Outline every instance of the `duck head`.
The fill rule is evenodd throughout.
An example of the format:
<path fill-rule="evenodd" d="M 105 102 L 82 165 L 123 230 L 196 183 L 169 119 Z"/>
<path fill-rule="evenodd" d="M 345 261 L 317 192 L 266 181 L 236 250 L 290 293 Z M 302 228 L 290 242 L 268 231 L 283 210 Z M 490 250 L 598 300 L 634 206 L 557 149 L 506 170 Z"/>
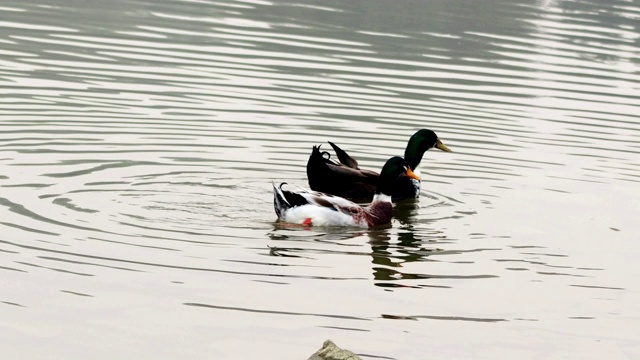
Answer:
<path fill-rule="evenodd" d="M 396 156 L 389 159 L 384 165 L 380 173 L 376 193 L 376 197 L 380 194 L 388 196 L 390 202 L 395 181 L 401 174 L 413 179 L 420 180 L 420 176 L 416 175 L 408 165 L 405 159 Z"/>
<path fill-rule="evenodd" d="M 437 136 L 433 131 L 426 129 L 421 129 L 414 134 L 410 139 L 407 145 L 404 156 L 408 166 L 415 170 L 421 162 L 424 152 L 432 148 L 437 148 L 446 152 L 452 152 Z"/>

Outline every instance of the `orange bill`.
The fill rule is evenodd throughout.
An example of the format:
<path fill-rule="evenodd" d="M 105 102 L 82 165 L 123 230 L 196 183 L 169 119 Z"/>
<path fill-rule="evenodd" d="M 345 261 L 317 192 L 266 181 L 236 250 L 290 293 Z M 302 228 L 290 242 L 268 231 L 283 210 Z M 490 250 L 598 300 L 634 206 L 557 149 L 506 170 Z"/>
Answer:
<path fill-rule="evenodd" d="M 412 168 L 407 167 L 406 176 L 409 176 L 407 177 L 412 178 L 417 180 L 421 180 L 420 176 L 416 175 L 411 169 Z"/>

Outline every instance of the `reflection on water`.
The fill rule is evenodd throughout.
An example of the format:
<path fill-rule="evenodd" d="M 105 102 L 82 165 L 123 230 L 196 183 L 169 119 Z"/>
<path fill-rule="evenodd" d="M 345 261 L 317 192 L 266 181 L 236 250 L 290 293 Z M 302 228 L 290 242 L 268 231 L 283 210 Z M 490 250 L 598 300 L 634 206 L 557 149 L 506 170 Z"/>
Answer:
<path fill-rule="evenodd" d="M 278 358 L 304 359 L 328 337 L 368 358 L 424 358 L 425 351 L 440 358 L 497 358 L 509 351 L 518 357 L 637 357 L 640 291 L 632 280 L 638 253 L 634 229 L 640 209 L 638 159 L 640 134 L 639 7 L 631 1 L 451 1 L 359 2 L 301 0 L 296 2 L 248 1 L 55 1 L 23 2 L 8 0 L 0 5 L 0 268 L 5 292 L 0 294 L 2 350 L 9 358 L 74 357 L 84 352 L 107 359 L 125 352 L 133 357 L 248 358 L 259 352 Z M 420 168 L 424 179 L 421 198 L 396 204 L 392 226 L 373 230 L 283 227 L 275 222 L 270 182 L 276 179 L 306 187 L 305 165 L 312 146 L 330 141 L 345 145 L 363 168 L 379 169 L 388 156 L 401 155 L 410 135 L 420 128 L 431 128 L 457 152 L 445 157 L 426 154 Z"/>

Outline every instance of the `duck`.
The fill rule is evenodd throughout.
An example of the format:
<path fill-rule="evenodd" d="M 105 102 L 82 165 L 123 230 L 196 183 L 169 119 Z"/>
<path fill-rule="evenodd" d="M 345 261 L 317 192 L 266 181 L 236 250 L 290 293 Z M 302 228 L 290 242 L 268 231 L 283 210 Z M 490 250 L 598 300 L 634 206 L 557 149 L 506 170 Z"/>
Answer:
<path fill-rule="evenodd" d="M 282 188 L 286 183 L 284 182 L 277 186 L 273 182 L 274 202 L 274 208 L 279 222 L 304 226 L 347 226 L 365 228 L 372 228 L 391 223 L 393 206 L 391 198 L 398 176 L 405 176 L 413 179 L 420 180 L 419 176 L 414 173 L 403 158 L 396 156 L 386 161 L 377 180 L 376 188 L 370 204 L 366 206 L 362 206 L 342 197 L 320 192 L 303 189 L 295 191 L 289 191 Z"/>
<path fill-rule="evenodd" d="M 332 161 L 328 152 L 320 150 L 320 145 L 314 147 L 307 163 L 307 174 L 309 187 L 313 190 L 351 199 L 361 199 L 370 198 L 375 192 L 379 174 L 374 171 L 360 168 L 357 161 L 335 144 L 329 141 L 338 158 L 339 162 Z M 425 152 L 433 147 L 446 152 L 453 152 L 438 137 L 431 129 L 421 129 L 412 135 L 407 144 L 404 155 L 407 165 L 419 178 L 420 174 L 418 167 Z M 406 199 L 419 197 L 421 184 L 420 180 L 401 175 L 395 181 L 393 188 L 392 201 L 394 202 Z"/>

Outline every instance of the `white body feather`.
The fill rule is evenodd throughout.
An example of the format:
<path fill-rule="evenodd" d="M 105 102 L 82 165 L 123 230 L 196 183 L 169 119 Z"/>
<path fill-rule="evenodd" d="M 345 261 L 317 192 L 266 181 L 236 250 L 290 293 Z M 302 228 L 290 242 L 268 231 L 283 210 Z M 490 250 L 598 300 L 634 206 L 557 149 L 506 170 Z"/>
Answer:
<path fill-rule="evenodd" d="M 285 212 L 282 220 L 288 223 L 299 224 L 304 223 L 306 219 L 311 219 L 311 223 L 315 226 L 346 226 L 369 227 L 363 218 L 359 223 L 356 223 L 352 215 L 333 210 L 329 208 L 309 204 L 290 208 Z"/>
<path fill-rule="evenodd" d="M 311 225 L 318 226 L 344 226 L 367 227 L 369 226 L 365 218 L 362 214 L 363 210 L 361 206 L 347 199 L 319 192 L 312 191 L 302 188 L 298 188 L 297 194 L 305 198 L 310 203 L 305 205 L 293 206 L 287 203 L 288 208 L 284 209 L 280 215 L 280 220 L 288 223 L 297 224 L 308 224 L 310 219 Z M 391 202 L 391 197 L 386 195 L 379 194 L 374 197 L 374 200 Z M 275 191 L 284 199 L 281 189 L 274 187 Z"/>
<path fill-rule="evenodd" d="M 417 198 L 418 196 L 419 198 L 421 186 L 421 181 L 416 179 L 411 179 L 411 181 L 415 188 L 415 195 L 413 195 Z M 414 173 L 415 174 L 419 177 L 421 177 L 421 173 L 420 173 L 419 169 L 412 169 Z"/>

